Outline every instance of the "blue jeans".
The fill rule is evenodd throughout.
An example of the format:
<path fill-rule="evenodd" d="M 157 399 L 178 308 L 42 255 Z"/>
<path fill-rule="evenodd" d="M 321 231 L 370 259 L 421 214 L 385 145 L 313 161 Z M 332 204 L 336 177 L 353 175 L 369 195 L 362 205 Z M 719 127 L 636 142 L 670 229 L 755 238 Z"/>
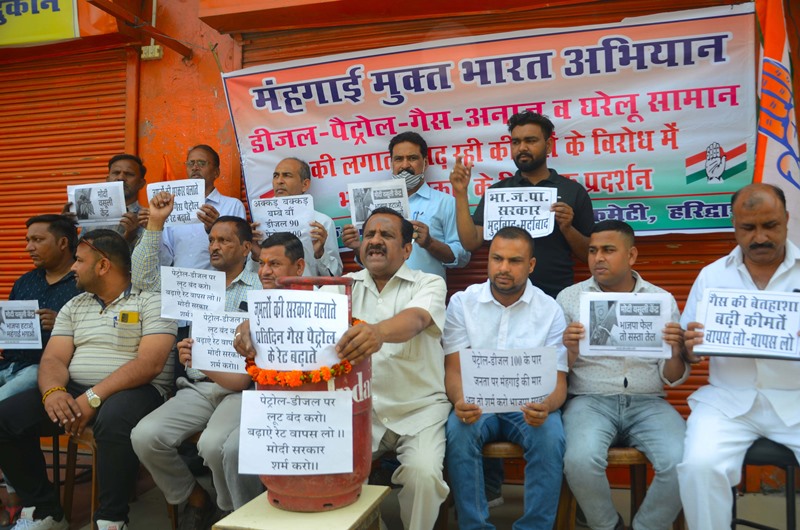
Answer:
<path fill-rule="evenodd" d="M 618 516 L 612 501 L 610 486 L 606 475 L 608 447 L 616 445 L 634 447 L 646 455 L 655 469 L 655 477 L 639 510 L 633 520 L 633 526 L 638 530 L 663 530 L 670 527 L 681 509 L 676 466 L 682 459 L 685 422 L 675 409 L 661 397 L 650 395 L 583 395 L 570 398 L 565 405 L 563 418 L 566 435 L 566 453 L 564 461 L 564 471 L 571 490 L 584 513 L 589 527 L 595 530 L 614 530 Z"/>
<path fill-rule="evenodd" d="M 34 388 L 38 388 L 38 364 L 30 365 L 23 368 L 13 373 L 14 363 L 11 363 L 6 369 L 0 370 L 0 401 L 4 400 L 22 391 Z"/>
<path fill-rule="evenodd" d="M 512 525 L 515 530 L 552 530 L 555 520 L 561 487 L 565 441 L 560 411 L 552 412 L 543 425 L 537 428 L 526 424 L 521 412 L 493 414 L 483 414 L 475 424 L 464 424 L 451 411 L 446 428 L 447 441 L 446 460 L 449 482 L 453 491 L 460 530 L 491 529 L 495 528 L 489 521 L 488 503 L 484 492 L 484 478 L 482 458 L 482 448 L 487 443 L 497 441 L 510 441 L 523 447 L 525 460 L 524 515 Z"/>

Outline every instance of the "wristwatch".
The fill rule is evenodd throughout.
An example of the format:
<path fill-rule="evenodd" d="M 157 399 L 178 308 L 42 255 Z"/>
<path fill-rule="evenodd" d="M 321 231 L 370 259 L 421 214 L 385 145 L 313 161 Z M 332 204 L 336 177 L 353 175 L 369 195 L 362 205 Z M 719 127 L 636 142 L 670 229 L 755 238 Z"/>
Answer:
<path fill-rule="evenodd" d="M 92 408 L 96 409 L 100 407 L 102 403 L 102 399 L 93 391 L 93 388 L 89 388 L 85 393 L 86 397 L 87 397 L 88 403 Z"/>

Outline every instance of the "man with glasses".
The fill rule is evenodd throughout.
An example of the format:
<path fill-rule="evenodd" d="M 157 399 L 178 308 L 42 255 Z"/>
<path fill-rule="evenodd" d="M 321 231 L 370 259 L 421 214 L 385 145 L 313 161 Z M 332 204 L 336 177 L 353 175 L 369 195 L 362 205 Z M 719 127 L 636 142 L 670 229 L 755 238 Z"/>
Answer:
<path fill-rule="evenodd" d="M 127 526 L 128 503 L 140 466 L 130 442 L 130 433 L 138 421 L 162 403 L 171 383 L 171 373 L 165 362 L 175 339 L 175 323 L 160 317 L 161 302 L 159 293 L 143 292 L 131 285 L 129 246 L 122 236 L 111 230 L 96 230 L 86 234 L 77 247 L 75 263 L 72 267 L 78 287 L 85 291 L 65 304 L 59 313 L 40 365 L 39 387 L 22 392 L 8 399 L 0 410 L 0 467 L 16 487 L 25 507 L 16 528 L 44 530 L 68 528 L 60 502 L 48 479 L 46 466 L 39 444 L 39 437 L 62 433 L 81 434 L 90 423 L 97 443 L 99 504 L 94 516 L 98 530 L 121 530 Z"/>

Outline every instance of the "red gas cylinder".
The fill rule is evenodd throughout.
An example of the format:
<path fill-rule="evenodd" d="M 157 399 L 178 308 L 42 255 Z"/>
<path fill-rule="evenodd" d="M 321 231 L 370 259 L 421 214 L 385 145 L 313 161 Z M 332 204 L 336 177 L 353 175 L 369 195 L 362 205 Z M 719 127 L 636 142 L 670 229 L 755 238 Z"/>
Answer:
<path fill-rule="evenodd" d="M 336 390 L 346 389 L 352 391 L 353 401 L 353 472 L 321 475 L 264 475 L 260 477 L 267 489 L 269 502 L 274 506 L 285 510 L 303 512 L 316 512 L 332 510 L 354 503 L 361 494 L 362 486 L 369 474 L 371 465 L 371 358 L 353 365 L 350 373 L 338 376 L 331 380 Z M 298 289 L 309 289 L 315 285 L 344 285 L 349 302 L 351 293 L 352 278 L 337 277 L 279 278 L 278 285 Z M 305 383 L 292 391 L 327 391 L 329 382 Z M 288 391 L 285 387 L 274 385 L 257 385 L 258 390 Z"/>

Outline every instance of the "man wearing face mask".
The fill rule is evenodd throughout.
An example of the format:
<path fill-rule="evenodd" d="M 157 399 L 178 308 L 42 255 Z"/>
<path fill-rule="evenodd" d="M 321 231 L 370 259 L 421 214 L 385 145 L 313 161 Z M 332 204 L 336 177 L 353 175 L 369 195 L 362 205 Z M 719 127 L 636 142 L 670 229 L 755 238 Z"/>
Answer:
<path fill-rule="evenodd" d="M 432 188 L 425 183 L 424 174 L 427 167 L 428 149 L 426 141 L 416 132 L 407 131 L 397 135 L 389 143 L 393 178 L 405 180 L 409 198 L 411 221 L 414 227 L 414 243 L 411 254 L 407 261 L 408 268 L 447 277 L 445 268 L 462 268 L 469 262 L 470 254 L 463 247 L 459 239 L 456 224 L 455 201 L 452 196 Z M 342 238 L 344 245 L 357 251 L 361 243 L 357 229 L 350 223 L 344 227 Z"/>

